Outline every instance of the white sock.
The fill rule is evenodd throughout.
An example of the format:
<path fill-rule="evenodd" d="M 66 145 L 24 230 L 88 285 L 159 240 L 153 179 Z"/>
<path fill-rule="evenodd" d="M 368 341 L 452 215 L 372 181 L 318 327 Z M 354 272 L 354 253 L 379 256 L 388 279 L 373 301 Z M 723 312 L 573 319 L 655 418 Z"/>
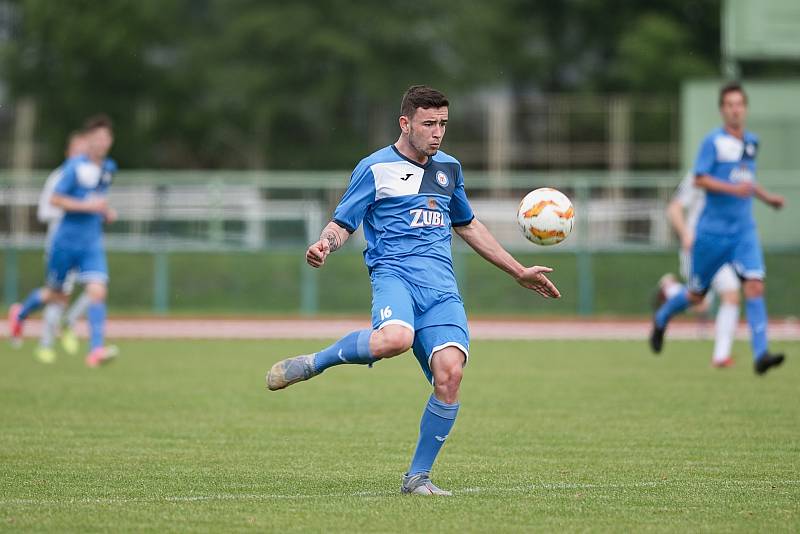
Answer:
<path fill-rule="evenodd" d="M 74 329 L 77 322 L 81 316 L 85 315 L 91 301 L 86 291 L 83 291 L 71 306 L 67 312 L 66 323 L 69 328 Z"/>
<path fill-rule="evenodd" d="M 721 361 L 731 356 L 731 352 L 739 317 L 739 305 L 722 302 L 719 307 L 716 318 L 715 333 L 715 342 L 713 354 L 714 361 Z"/>
<path fill-rule="evenodd" d="M 47 304 L 43 312 L 43 322 L 42 331 L 40 339 L 40 345 L 46 347 L 52 347 L 60 325 L 60 323 L 64 308 L 62 304 L 53 302 Z"/>

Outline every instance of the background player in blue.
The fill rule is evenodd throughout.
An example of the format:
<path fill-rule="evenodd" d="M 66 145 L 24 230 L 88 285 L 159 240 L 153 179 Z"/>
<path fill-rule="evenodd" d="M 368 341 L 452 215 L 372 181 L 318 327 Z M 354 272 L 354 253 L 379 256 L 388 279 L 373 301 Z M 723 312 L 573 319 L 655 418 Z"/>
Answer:
<path fill-rule="evenodd" d="M 525 267 L 512 257 L 474 216 L 464 190 L 464 179 L 459 161 L 439 150 L 448 122 L 448 100 L 442 93 L 425 86 L 411 86 L 402 99 L 399 123 L 401 132 L 397 142 L 363 159 L 352 173 L 350 184 L 319 240 L 307 249 L 306 260 L 312 267 L 321 267 L 330 253 L 338 249 L 363 221 L 367 245 L 364 255 L 372 283 L 372 328 L 351 333 L 320 352 L 286 359 L 274 364 L 267 376 L 267 387 L 275 391 L 317 375 L 332 366 L 343 364 L 368 364 L 412 350 L 434 390 L 423 411 L 418 442 L 408 471 L 403 477 L 401 493 L 451 495 L 433 484 L 429 476 L 434 460 L 449 434 L 459 409 L 459 388 L 469 351 L 469 336 L 466 316 L 456 283 L 451 256 L 452 228 L 480 255 L 515 278 L 518 283 L 548 298 L 561 296 L 544 274 L 552 270 L 543 266 Z"/>
<path fill-rule="evenodd" d="M 90 330 L 90 351 L 85 363 L 92 368 L 116 356 L 116 348 L 104 346 L 104 334 L 106 311 L 105 300 L 107 292 L 108 272 L 104 248 L 102 227 L 105 222 L 112 222 L 117 216 L 108 203 L 107 194 L 116 165 L 114 161 L 106 157 L 113 143 L 112 123 L 108 117 L 100 115 L 87 120 L 84 129 L 87 146 L 86 153 L 70 159 L 65 163 L 62 176 L 52 193 L 51 204 L 66 211 L 53 238 L 47 269 L 47 288 L 33 292 L 16 312 L 12 309 L 10 315 L 12 336 L 20 336 L 23 322 L 31 312 L 51 301 L 64 300 L 63 290 L 66 277 L 70 270 L 77 269 L 79 273 L 78 280 L 85 285 L 91 302 L 87 311 Z"/>
<path fill-rule="evenodd" d="M 777 209 L 784 205 L 783 197 L 768 192 L 755 181 L 756 159 L 759 138 L 745 130 L 747 107 L 746 94 L 740 85 L 733 83 L 725 86 L 720 91 L 719 106 L 724 125 L 712 131 L 703 141 L 694 168 L 696 186 L 706 189 L 706 203 L 697 224 L 696 236 L 692 251 L 691 270 L 688 288 L 683 288 L 661 306 L 655 315 L 650 341 L 651 348 L 656 354 L 661 351 L 666 327 L 671 317 L 685 310 L 689 305 L 698 303 L 709 288 L 712 278 L 725 263 L 731 263 L 744 282 L 743 286 L 746 303 L 746 315 L 750 329 L 755 373 L 764 374 L 770 367 L 780 365 L 785 357 L 781 354 L 773 355 L 768 352 L 767 326 L 768 322 L 764 294 L 765 267 L 760 242 L 752 212 L 752 196 L 756 197 Z"/>

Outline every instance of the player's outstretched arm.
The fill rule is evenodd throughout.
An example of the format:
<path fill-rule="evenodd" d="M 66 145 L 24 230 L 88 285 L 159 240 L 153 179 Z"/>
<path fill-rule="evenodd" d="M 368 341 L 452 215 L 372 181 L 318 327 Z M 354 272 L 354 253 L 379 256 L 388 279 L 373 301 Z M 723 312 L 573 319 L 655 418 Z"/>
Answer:
<path fill-rule="evenodd" d="M 313 267 L 318 268 L 324 264 L 325 260 L 329 254 L 340 248 L 349 237 L 349 232 L 334 222 L 330 222 L 323 230 L 318 241 L 310 245 L 307 250 L 306 257 L 307 263 Z"/>
<path fill-rule="evenodd" d="M 708 191 L 742 197 L 748 197 L 754 194 L 755 187 L 752 181 L 745 181 L 734 184 L 728 183 L 708 175 L 700 175 L 695 177 L 695 185 Z"/>
<path fill-rule="evenodd" d="M 472 248 L 485 259 L 510 275 L 521 285 L 538 293 L 546 298 L 560 298 L 560 293 L 556 287 L 543 273 L 553 272 L 551 268 L 539 266 L 526 267 L 522 265 L 506 251 L 483 224 L 474 218 L 468 225 L 453 227 L 457 234 Z"/>
<path fill-rule="evenodd" d="M 785 200 L 783 196 L 776 194 L 770 192 L 766 190 L 759 184 L 755 184 L 754 189 L 754 194 L 758 199 L 776 209 L 780 209 L 784 206 Z"/>
<path fill-rule="evenodd" d="M 57 193 L 53 193 L 50 200 L 51 204 L 64 210 L 72 212 L 99 213 L 104 215 L 110 210 L 107 200 L 102 197 L 92 197 L 82 200 L 63 195 Z"/>

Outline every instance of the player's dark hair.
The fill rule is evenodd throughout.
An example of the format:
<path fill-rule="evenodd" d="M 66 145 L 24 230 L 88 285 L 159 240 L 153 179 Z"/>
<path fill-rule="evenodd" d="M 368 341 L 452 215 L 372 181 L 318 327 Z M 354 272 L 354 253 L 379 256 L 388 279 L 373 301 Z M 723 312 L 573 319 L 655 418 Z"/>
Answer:
<path fill-rule="evenodd" d="M 400 114 L 409 118 L 412 118 L 417 109 L 421 108 L 425 109 L 447 107 L 449 106 L 449 102 L 446 96 L 442 93 L 430 87 L 423 85 L 415 85 L 408 88 L 402 99 Z"/>
<path fill-rule="evenodd" d="M 113 123 L 111 119 L 108 115 L 102 113 L 91 116 L 84 121 L 83 130 L 84 132 L 88 132 L 100 128 L 106 128 L 113 131 Z"/>
<path fill-rule="evenodd" d="M 742 86 L 739 82 L 729 82 L 724 85 L 720 88 L 719 95 L 718 104 L 720 108 L 722 107 L 725 97 L 728 93 L 739 92 L 743 96 L 744 102 L 747 105 L 747 95 Z"/>

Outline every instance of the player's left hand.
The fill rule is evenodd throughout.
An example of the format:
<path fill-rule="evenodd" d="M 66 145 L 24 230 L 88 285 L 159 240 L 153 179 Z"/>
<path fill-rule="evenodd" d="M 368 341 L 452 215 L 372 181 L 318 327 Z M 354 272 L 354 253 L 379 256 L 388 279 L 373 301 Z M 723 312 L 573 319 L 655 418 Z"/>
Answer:
<path fill-rule="evenodd" d="M 769 205 L 775 209 L 780 209 L 784 206 L 785 202 L 785 198 L 780 195 L 771 195 L 767 202 Z"/>
<path fill-rule="evenodd" d="M 524 287 L 535 291 L 545 298 L 560 298 L 560 293 L 556 287 L 543 273 L 553 272 L 552 268 L 541 266 L 532 266 L 524 269 L 520 275 L 516 279 L 519 284 Z"/>

